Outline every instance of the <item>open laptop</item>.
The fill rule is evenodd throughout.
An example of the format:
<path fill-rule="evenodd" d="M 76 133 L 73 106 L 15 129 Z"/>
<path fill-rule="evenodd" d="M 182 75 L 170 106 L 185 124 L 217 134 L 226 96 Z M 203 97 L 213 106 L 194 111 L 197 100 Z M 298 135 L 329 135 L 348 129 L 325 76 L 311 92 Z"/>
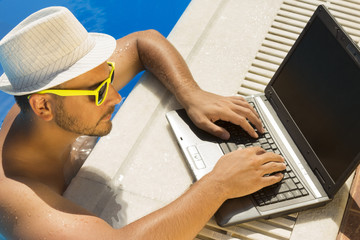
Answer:
<path fill-rule="evenodd" d="M 247 98 L 259 113 L 267 132 L 256 139 L 251 139 L 240 127 L 221 121 L 217 123 L 231 131 L 231 138 L 227 143 L 197 128 L 189 119 L 183 109 L 167 113 L 167 117 L 192 173 L 197 181 L 210 171 L 222 155 L 239 147 L 260 146 L 269 151 L 273 151 L 284 156 L 288 166 L 282 182 L 263 189 L 249 196 L 227 200 L 220 208 L 215 215 L 218 225 L 225 226 L 261 218 L 275 217 L 322 205 L 331 200 L 358 165 L 360 161 L 360 98 L 358 94 L 360 90 L 360 53 L 358 48 L 324 6 L 320 5 L 317 9 L 267 86 L 264 94 L 253 96 Z"/>

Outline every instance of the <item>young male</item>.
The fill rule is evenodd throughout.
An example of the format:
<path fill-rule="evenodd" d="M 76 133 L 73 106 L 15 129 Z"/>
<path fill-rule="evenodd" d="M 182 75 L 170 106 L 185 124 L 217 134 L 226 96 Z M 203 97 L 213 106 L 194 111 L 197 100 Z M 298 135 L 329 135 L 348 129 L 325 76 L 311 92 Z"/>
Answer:
<path fill-rule="evenodd" d="M 220 119 L 240 125 L 253 137 L 257 137 L 256 131 L 252 128 L 247 119 L 254 124 L 259 132 L 263 131 L 260 120 L 252 107 L 241 97 L 223 97 L 201 90 L 194 80 L 184 61 L 172 45 L 158 33 L 152 30 L 134 33 L 116 41 L 112 37 L 102 34 L 88 33 L 69 11 L 62 7 L 51 7 L 36 12 L 22 22 L 0 41 L 0 58 L 5 74 L 0 77 L 0 89 L 15 96 L 19 107 L 14 106 L 5 120 L 0 133 L 0 144 L 2 148 L 2 155 L 0 167 L 0 232 L 10 239 L 193 239 L 219 207 L 226 199 L 243 196 L 281 180 L 283 174 L 267 175 L 285 169 L 282 158 L 274 153 L 268 153 L 260 148 L 243 149 L 223 156 L 215 167 L 213 171 L 196 183 L 183 195 L 165 207 L 146 216 L 120 229 L 114 229 L 101 219 L 81 207 L 62 197 L 67 181 L 65 174 L 72 143 L 81 135 L 103 136 L 109 133 L 112 125 L 110 119 L 114 106 L 122 100 L 118 91 L 139 72 L 146 69 L 156 76 L 177 98 L 197 126 L 223 139 L 229 138 L 229 133 L 212 122 Z"/>

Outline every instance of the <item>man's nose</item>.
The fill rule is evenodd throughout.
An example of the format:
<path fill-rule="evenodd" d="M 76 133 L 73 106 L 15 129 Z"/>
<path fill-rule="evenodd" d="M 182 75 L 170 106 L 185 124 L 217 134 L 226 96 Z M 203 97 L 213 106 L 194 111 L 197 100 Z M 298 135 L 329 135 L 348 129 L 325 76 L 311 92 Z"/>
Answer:
<path fill-rule="evenodd" d="M 116 91 L 112 85 L 111 83 L 108 90 L 108 95 L 106 100 L 110 106 L 111 104 L 112 106 L 117 104 L 121 102 L 122 98 L 120 94 Z"/>

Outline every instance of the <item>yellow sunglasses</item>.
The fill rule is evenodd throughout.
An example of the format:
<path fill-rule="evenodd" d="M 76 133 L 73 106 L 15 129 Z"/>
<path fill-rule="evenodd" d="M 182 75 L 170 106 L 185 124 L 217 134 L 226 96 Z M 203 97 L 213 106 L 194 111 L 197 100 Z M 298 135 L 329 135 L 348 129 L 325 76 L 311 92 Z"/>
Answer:
<path fill-rule="evenodd" d="M 61 96 L 89 96 L 94 95 L 95 97 L 95 103 L 98 107 L 99 106 L 105 101 L 108 91 L 110 83 L 114 82 L 113 81 L 114 75 L 115 63 L 111 62 L 107 62 L 108 65 L 112 68 L 109 77 L 102 82 L 95 90 L 80 90 L 60 89 L 53 89 L 43 90 L 36 93 L 39 94 L 44 94 L 49 93 Z M 28 100 L 31 96 L 31 94 L 28 98 Z"/>

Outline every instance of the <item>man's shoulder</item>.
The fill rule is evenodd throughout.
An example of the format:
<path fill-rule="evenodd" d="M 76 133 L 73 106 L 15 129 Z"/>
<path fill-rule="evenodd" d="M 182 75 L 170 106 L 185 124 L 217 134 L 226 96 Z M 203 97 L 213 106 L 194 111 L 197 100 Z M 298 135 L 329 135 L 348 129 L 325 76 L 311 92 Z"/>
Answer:
<path fill-rule="evenodd" d="M 10 178 L 6 177 L 0 177 L 0 205 L 5 207 L 9 205 L 2 205 L 1 203 L 7 202 L 11 202 L 11 207 L 15 206 L 19 209 L 26 207 L 21 205 L 30 205 L 34 202 L 42 200 L 46 202 L 45 198 L 50 197 L 54 200 L 55 196 L 63 198 L 62 196 L 52 190 L 44 184 L 38 181 L 30 179 L 19 177 Z"/>
<path fill-rule="evenodd" d="M 3 149 L 3 147 L 5 139 L 11 127 L 14 120 L 19 113 L 19 108 L 15 103 L 12 108 L 11 108 L 6 116 L 0 129 L 0 179 L 2 179 L 5 177 L 3 169 L 2 159 L 3 153 L 2 155 Z"/>
<path fill-rule="evenodd" d="M 54 191 L 46 185 L 36 180 L 21 178 L 10 178 L 2 177 L 0 180 L 0 215 L 2 219 L 0 219 L 0 233 L 16 238 L 21 238 L 25 236 L 37 234 L 42 235 L 48 229 L 58 230 L 58 226 L 53 226 L 50 220 L 59 221 L 65 218 L 69 213 L 77 215 L 92 215 L 81 207 L 70 201 Z M 15 228 L 20 230 L 14 232 Z M 48 216 L 52 216 L 51 220 Z"/>

